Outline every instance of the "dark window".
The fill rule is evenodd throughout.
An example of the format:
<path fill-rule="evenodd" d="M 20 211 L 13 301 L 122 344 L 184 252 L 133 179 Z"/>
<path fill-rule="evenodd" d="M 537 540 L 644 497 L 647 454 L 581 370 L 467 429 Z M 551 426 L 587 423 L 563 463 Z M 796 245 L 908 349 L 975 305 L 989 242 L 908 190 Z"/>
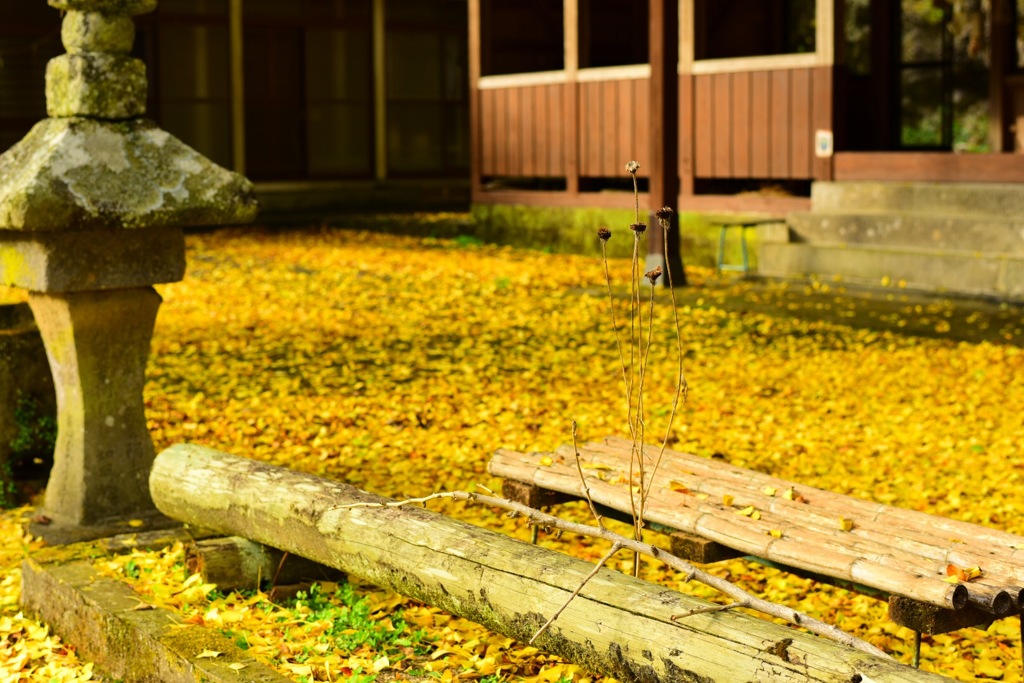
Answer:
<path fill-rule="evenodd" d="M 987 17 L 982 3 L 920 3 L 913 0 L 903 0 L 897 8 L 900 28 L 899 57 L 900 126 L 898 139 L 902 148 L 950 150 L 961 152 L 986 152 L 990 151 L 989 130 L 989 98 Z"/>
<path fill-rule="evenodd" d="M 156 119 L 163 128 L 220 165 L 231 167 L 232 149 L 230 95 L 230 63 L 228 29 L 228 4 L 226 0 L 160 0 L 157 13 L 138 20 L 140 30 L 136 47 L 137 55 L 147 61 L 149 80 L 149 115 Z"/>
<path fill-rule="evenodd" d="M 245 97 L 247 174 L 254 179 L 297 179 L 323 177 L 369 177 L 373 171 L 372 62 L 369 0 L 247 0 L 244 6 Z"/>
<path fill-rule="evenodd" d="M 697 0 L 695 4 L 695 59 L 727 58 L 815 52 L 815 0 Z"/>
<path fill-rule="evenodd" d="M 845 54 L 847 67 L 850 73 L 859 76 L 869 75 L 871 68 L 871 0 L 845 0 L 843 16 L 844 20 Z"/>
<path fill-rule="evenodd" d="M 557 0 L 481 0 L 481 75 L 492 75 L 560 70 L 564 68 L 563 3 Z"/>
<path fill-rule="evenodd" d="M 468 169 L 467 32 L 467 4 L 458 0 L 388 0 L 385 6 L 386 28 L 387 152 L 389 176 L 426 174 L 464 175 Z"/>
<path fill-rule="evenodd" d="M 615 0 L 579 0 L 579 66 L 583 68 L 643 64 L 648 62 L 648 2 Z"/>
<path fill-rule="evenodd" d="M 61 14 L 44 3 L 20 1 L 5 3 L 0 29 L 0 152 L 4 151 L 23 137 L 36 122 L 46 117 L 44 82 L 46 63 L 52 58 L 64 52 L 60 39 Z"/>

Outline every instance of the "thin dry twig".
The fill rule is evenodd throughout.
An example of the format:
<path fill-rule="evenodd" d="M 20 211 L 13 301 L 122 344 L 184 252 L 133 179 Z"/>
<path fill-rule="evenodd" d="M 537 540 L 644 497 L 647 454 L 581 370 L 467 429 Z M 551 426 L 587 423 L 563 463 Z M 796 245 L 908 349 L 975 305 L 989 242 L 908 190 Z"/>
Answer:
<path fill-rule="evenodd" d="M 602 228 L 598 232 L 601 245 L 606 287 L 609 301 L 609 307 L 616 345 L 619 357 L 622 376 L 623 386 L 626 390 L 627 414 L 631 411 L 631 395 L 629 389 L 630 384 L 627 373 L 627 368 L 623 350 L 619 327 L 615 310 L 615 302 L 611 282 L 611 278 L 607 253 L 607 241 L 611 235 L 611 231 L 606 228 Z M 629 427 L 632 436 L 633 426 L 630 420 Z"/>
<path fill-rule="evenodd" d="M 681 326 L 668 250 L 670 224 L 672 212 L 671 207 L 663 207 L 657 213 L 658 219 L 663 231 L 663 252 L 666 280 L 670 294 L 673 313 L 676 337 L 677 357 L 677 371 L 676 390 L 663 439 L 651 473 L 651 479 L 647 486 L 648 493 L 663 459 L 677 412 L 680 401 L 686 402 L 689 388 L 685 377 L 684 364 L 684 353 L 681 334 Z"/>
<path fill-rule="evenodd" d="M 890 656 L 878 648 L 834 626 L 792 609 L 752 595 L 727 580 L 712 575 L 684 560 L 652 545 L 631 539 L 608 530 L 565 520 L 522 504 L 499 497 L 459 491 L 433 493 L 428 496 L 398 501 L 356 503 L 339 506 L 335 509 L 349 509 L 365 507 L 399 507 L 422 503 L 437 499 L 450 499 L 492 506 L 526 518 L 531 525 L 551 528 L 592 538 L 599 538 L 619 545 L 624 549 L 656 559 L 685 575 L 688 580 L 694 580 L 715 589 L 738 602 L 743 602 L 745 607 L 804 628 L 810 632 L 863 652 L 892 661 Z"/>
<path fill-rule="evenodd" d="M 619 543 L 615 543 L 612 547 L 596 564 L 592 571 L 586 576 L 558 610 L 545 622 L 531 638 L 527 643 L 532 646 L 539 636 L 543 634 L 558 617 L 579 594 L 585 586 L 599 571 L 622 547 Z"/>
<path fill-rule="evenodd" d="M 749 606 L 743 601 L 736 601 L 723 605 L 716 605 L 693 609 L 670 617 L 670 621 L 676 622 L 691 616 L 699 614 L 714 613 L 731 609 Z"/>
<path fill-rule="evenodd" d="M 580 479 L 587 501 L 596 523 L 599 528 L 605 529 L 602 518 L 597 511 L 596 507 L 591 497 L 590 490 L 583 472 L 581 462 L 581 458 L 577 444 L 577 424 L 574 419 L 572 422 L 572 433 L 573 447 L 577 469 Z"/>

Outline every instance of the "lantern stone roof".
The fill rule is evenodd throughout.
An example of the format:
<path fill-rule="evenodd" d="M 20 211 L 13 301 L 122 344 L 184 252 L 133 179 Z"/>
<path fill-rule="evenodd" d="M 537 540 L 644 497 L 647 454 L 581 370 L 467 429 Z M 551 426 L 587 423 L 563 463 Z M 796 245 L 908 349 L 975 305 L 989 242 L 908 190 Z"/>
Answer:
<path fill-rule="evenodd" d="M 144 63 L 128 55 L 135 35 L 131 15 L 152 11 L 156 0 L 48 0 L 51 5 L 66 12 L 62 27 L 62 40 L 69 53 L 51 59 L 46 72 L 47 119 L 38 122 L 24 138 L 0 156 L 0 231 L 31 233 L 176 227 L 246 223 L 256 218 L 257 206 L 252 183 L 242 176 L 219 166 L 144 117 L 147 86 Z"/>
<path fill-rule="evenodd" d="M 218 166 L 148 120 L 105 121 L 79 117 L 45 119 L 34 126 L 27 136 L 0 157 L 0 230 L 29 231 L 63 231 L 114 228 L 182 227 L 250 222 L 255 218 L 257 207 L 251 183 L 240 175 Z"/>

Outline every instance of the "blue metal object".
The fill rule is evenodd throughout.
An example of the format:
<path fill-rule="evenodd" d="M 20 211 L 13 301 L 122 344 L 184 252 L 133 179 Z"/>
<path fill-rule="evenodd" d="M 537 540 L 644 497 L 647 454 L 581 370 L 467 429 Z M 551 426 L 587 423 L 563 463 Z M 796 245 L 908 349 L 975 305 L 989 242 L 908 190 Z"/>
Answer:
<path fill-rule="evenodd" d="M 748 248 L 746 236 L 746 230 L 751 227 L 755 227 L 757 223 L 748 223 L 738 222 L 733 224 L 728 224 L 722 223 L 720 227 L 719 246 L 718 250 L 717 267 L 718 271 L 733 271 L 745 273 L 749 273 L 749 265 Z M 724 259 L 727 231 L 731 228 L 739 228 L 740 232 L 740 242 L 742 258 L 742 264 L 736 264 L 724 263 Z"/>

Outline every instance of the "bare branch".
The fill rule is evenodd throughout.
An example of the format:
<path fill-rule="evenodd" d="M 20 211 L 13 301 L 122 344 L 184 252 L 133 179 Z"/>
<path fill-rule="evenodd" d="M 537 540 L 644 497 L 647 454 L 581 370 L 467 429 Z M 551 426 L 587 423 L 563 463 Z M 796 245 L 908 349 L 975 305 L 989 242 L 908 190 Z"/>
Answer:
<path fill-rule="evenodd" d="M 444 498 L 479 503 L 505 510 L 514 515 L 526 517 L 531 525 L 553 528 L 587 537 L 604 539 L 624 549 L 639 553 L 660 561 L 692 579 L 715 589 L 739 602 L 743 602 L 745 607 L 799 626 L 814 634 L 825 637 L 844 645 L 875 656 L 891 660 L 890 656 L 880 649 L 834 626 L 792 609 L 754 596 L 724 579 L 712 575 L 676 556 L 654 546 L 634 540 L 608 530 L 565 520 L 522 504 L 499 497 L 459 491 L 435 493 L 429 496 L 399 501 L 390 501 L 341 505 L 337 509 L 368 507 L 398 507 Z"/>
<path fill-rule="evenodd" d="M 573 447 L 577 468 L 582 486 L 591 511 L 597 525 L 601 530 L 605 528 L 601 517 L 598 513 L 595 505 L 591 497 L 590 490 L 583 472 L 577 445 L 577 424 L 575 420 L 572 421 L 572 431 Z"/>
<path fill-rule="evenodd" d="M 675 622 L 697 614 L 714 613 L 740 607 L 748 607 L 744 601 L 736 601 L 723 605 L 716 605 L 695 609 L 676 615 L 670 616 L 670 621 Z"/>
<path fill-rule="evenodd" d="M 583 589 L 584 587 L 599 571 L 622 547 L 619 543 L 615 543 L 609 551 L 598 562 L 590 573 L 586 576 L 563 604 L 540 628 L 531 638 L 527 645 L 533 645 L 537 638 L 545 632 L 548 628 L 561 614 Z"/>

